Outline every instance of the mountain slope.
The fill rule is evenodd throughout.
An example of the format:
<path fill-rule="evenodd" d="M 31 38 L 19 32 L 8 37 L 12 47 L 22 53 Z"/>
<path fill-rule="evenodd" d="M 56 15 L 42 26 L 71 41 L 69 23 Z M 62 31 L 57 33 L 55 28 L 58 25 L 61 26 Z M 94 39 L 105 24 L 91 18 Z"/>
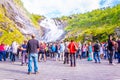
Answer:
<path fill-rule="evenodd" d="M 30 36 L 29 35 L 33 33 L 36 34 L 37 34 L 37 38 L 40 38 L 41 34 L 41 30 L 39 24 L 38 25 L 38 20 L 41 19 L 41 16 L 32 14 L 29 14 L 24 8 L 21 1 L 19 0 L 1 0 L 0 3 L 0 42 L 2 42 L 3 40 L 4 43 L 11 44 L 12 41 L 14 40 L 20 43 L 26 38 Z"/>
<path fill-rule="evenodd" d="M 64 15 L 61 19 L 68 22 L 68 27 L 67 25 L 66 31 L 68 31 L 68 34 L 66 35 L 66 39 L 74 39 L 78 41 L 81 40 L 95 40 L 97 39 L 101 41 L 106 41 L 107 39 L 108 34 L 114 34 L 116 28 L 120 26 L 120 5 L 116 5 L 118 6 L 115 6 L 111 8 L 110 7 L 106 8 L 98 9 L 91 12 L 89 12 L 82 14 L 75 14 L 71 16 L 67 17 L 65 16 Z"/>

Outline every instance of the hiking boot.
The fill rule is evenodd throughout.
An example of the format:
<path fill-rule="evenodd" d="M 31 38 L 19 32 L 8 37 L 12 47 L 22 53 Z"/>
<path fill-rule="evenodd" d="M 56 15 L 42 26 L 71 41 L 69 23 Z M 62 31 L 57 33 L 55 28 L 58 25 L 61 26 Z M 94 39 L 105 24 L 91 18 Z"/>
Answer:
<path fill-rule="evenodd" d="M 109 65 L 116 65 L 113 63 L 109 63 Z"/>
<path fill-rule="evenodd" d="M 114 63 L 112 63 L 112 65 L 117 65 Z"/>
<path fill-rule="evenodd" d="M 30 72 L 26 73 L 29 75 L 32 73 Z"/>
<path fill-rule="evenodd" d="M 26 67 L 28 64 L 29 63 L 26 63 Z"/>
<path fill-rule="evenodd" d="M 20 65 L 23 66 L 23 64 Z"/>
<path fill-rule="evenodd" d="M 69 64 L 69 62 L 66 63 Z"/>
<path fill-rule="evenodd" d="M 36 74 L 40 73 L 38 72 L 38 71 L 34 73 Z"/>
<path fill-rule="evenodd" d="M 76 67 L 76 65 L 73 66 Z"/>

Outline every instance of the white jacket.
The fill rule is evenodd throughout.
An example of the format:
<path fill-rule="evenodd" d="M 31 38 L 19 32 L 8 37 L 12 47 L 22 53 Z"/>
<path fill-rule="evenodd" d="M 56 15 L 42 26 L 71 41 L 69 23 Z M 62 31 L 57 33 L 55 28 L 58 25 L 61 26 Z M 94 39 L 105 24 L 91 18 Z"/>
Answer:
<path fill-rule="evenodd" d="M 17 52 L 18 46 L 16 42 L 15 41 L 13 42 L 11 48 L 12 46 L 12 52 L 13 54 L 17 54 Z"/>

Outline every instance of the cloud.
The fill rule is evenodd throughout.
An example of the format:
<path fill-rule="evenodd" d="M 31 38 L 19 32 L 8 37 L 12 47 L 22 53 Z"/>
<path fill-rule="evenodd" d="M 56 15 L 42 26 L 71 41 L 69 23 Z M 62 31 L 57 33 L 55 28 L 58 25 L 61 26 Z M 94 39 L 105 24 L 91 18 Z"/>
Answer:
<path fill-rule="evenodd" d="M 100 1 L 101 7 L 106 7 L 111 6 L 111 7 L 116 5 L 119 4 L 120 4 L 120 0 L 102 0 Z"/>
<path fill-rule="evenodd" d="M 43 15 L 47 17 L 57 17 L 65 15 L 70 15 L 74 13 L 83 13 L 87 11 L 90 11 L 95 9 L 100 8 L 100 0 L 22 0 L 22 2 L 23 2 L 26 9 L 31 13 L 33 13 Z"/>

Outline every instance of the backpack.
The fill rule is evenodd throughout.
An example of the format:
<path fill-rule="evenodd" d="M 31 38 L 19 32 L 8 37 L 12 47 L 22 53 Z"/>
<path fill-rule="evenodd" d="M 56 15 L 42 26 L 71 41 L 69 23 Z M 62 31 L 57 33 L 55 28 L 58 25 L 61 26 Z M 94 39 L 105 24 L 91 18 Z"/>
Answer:
<path fill-rule="evenodd" d="M 95 47 L 95 51 L 100 51 L 100 47 L 99 44 L 95 44 L 94 49 Z"/>

